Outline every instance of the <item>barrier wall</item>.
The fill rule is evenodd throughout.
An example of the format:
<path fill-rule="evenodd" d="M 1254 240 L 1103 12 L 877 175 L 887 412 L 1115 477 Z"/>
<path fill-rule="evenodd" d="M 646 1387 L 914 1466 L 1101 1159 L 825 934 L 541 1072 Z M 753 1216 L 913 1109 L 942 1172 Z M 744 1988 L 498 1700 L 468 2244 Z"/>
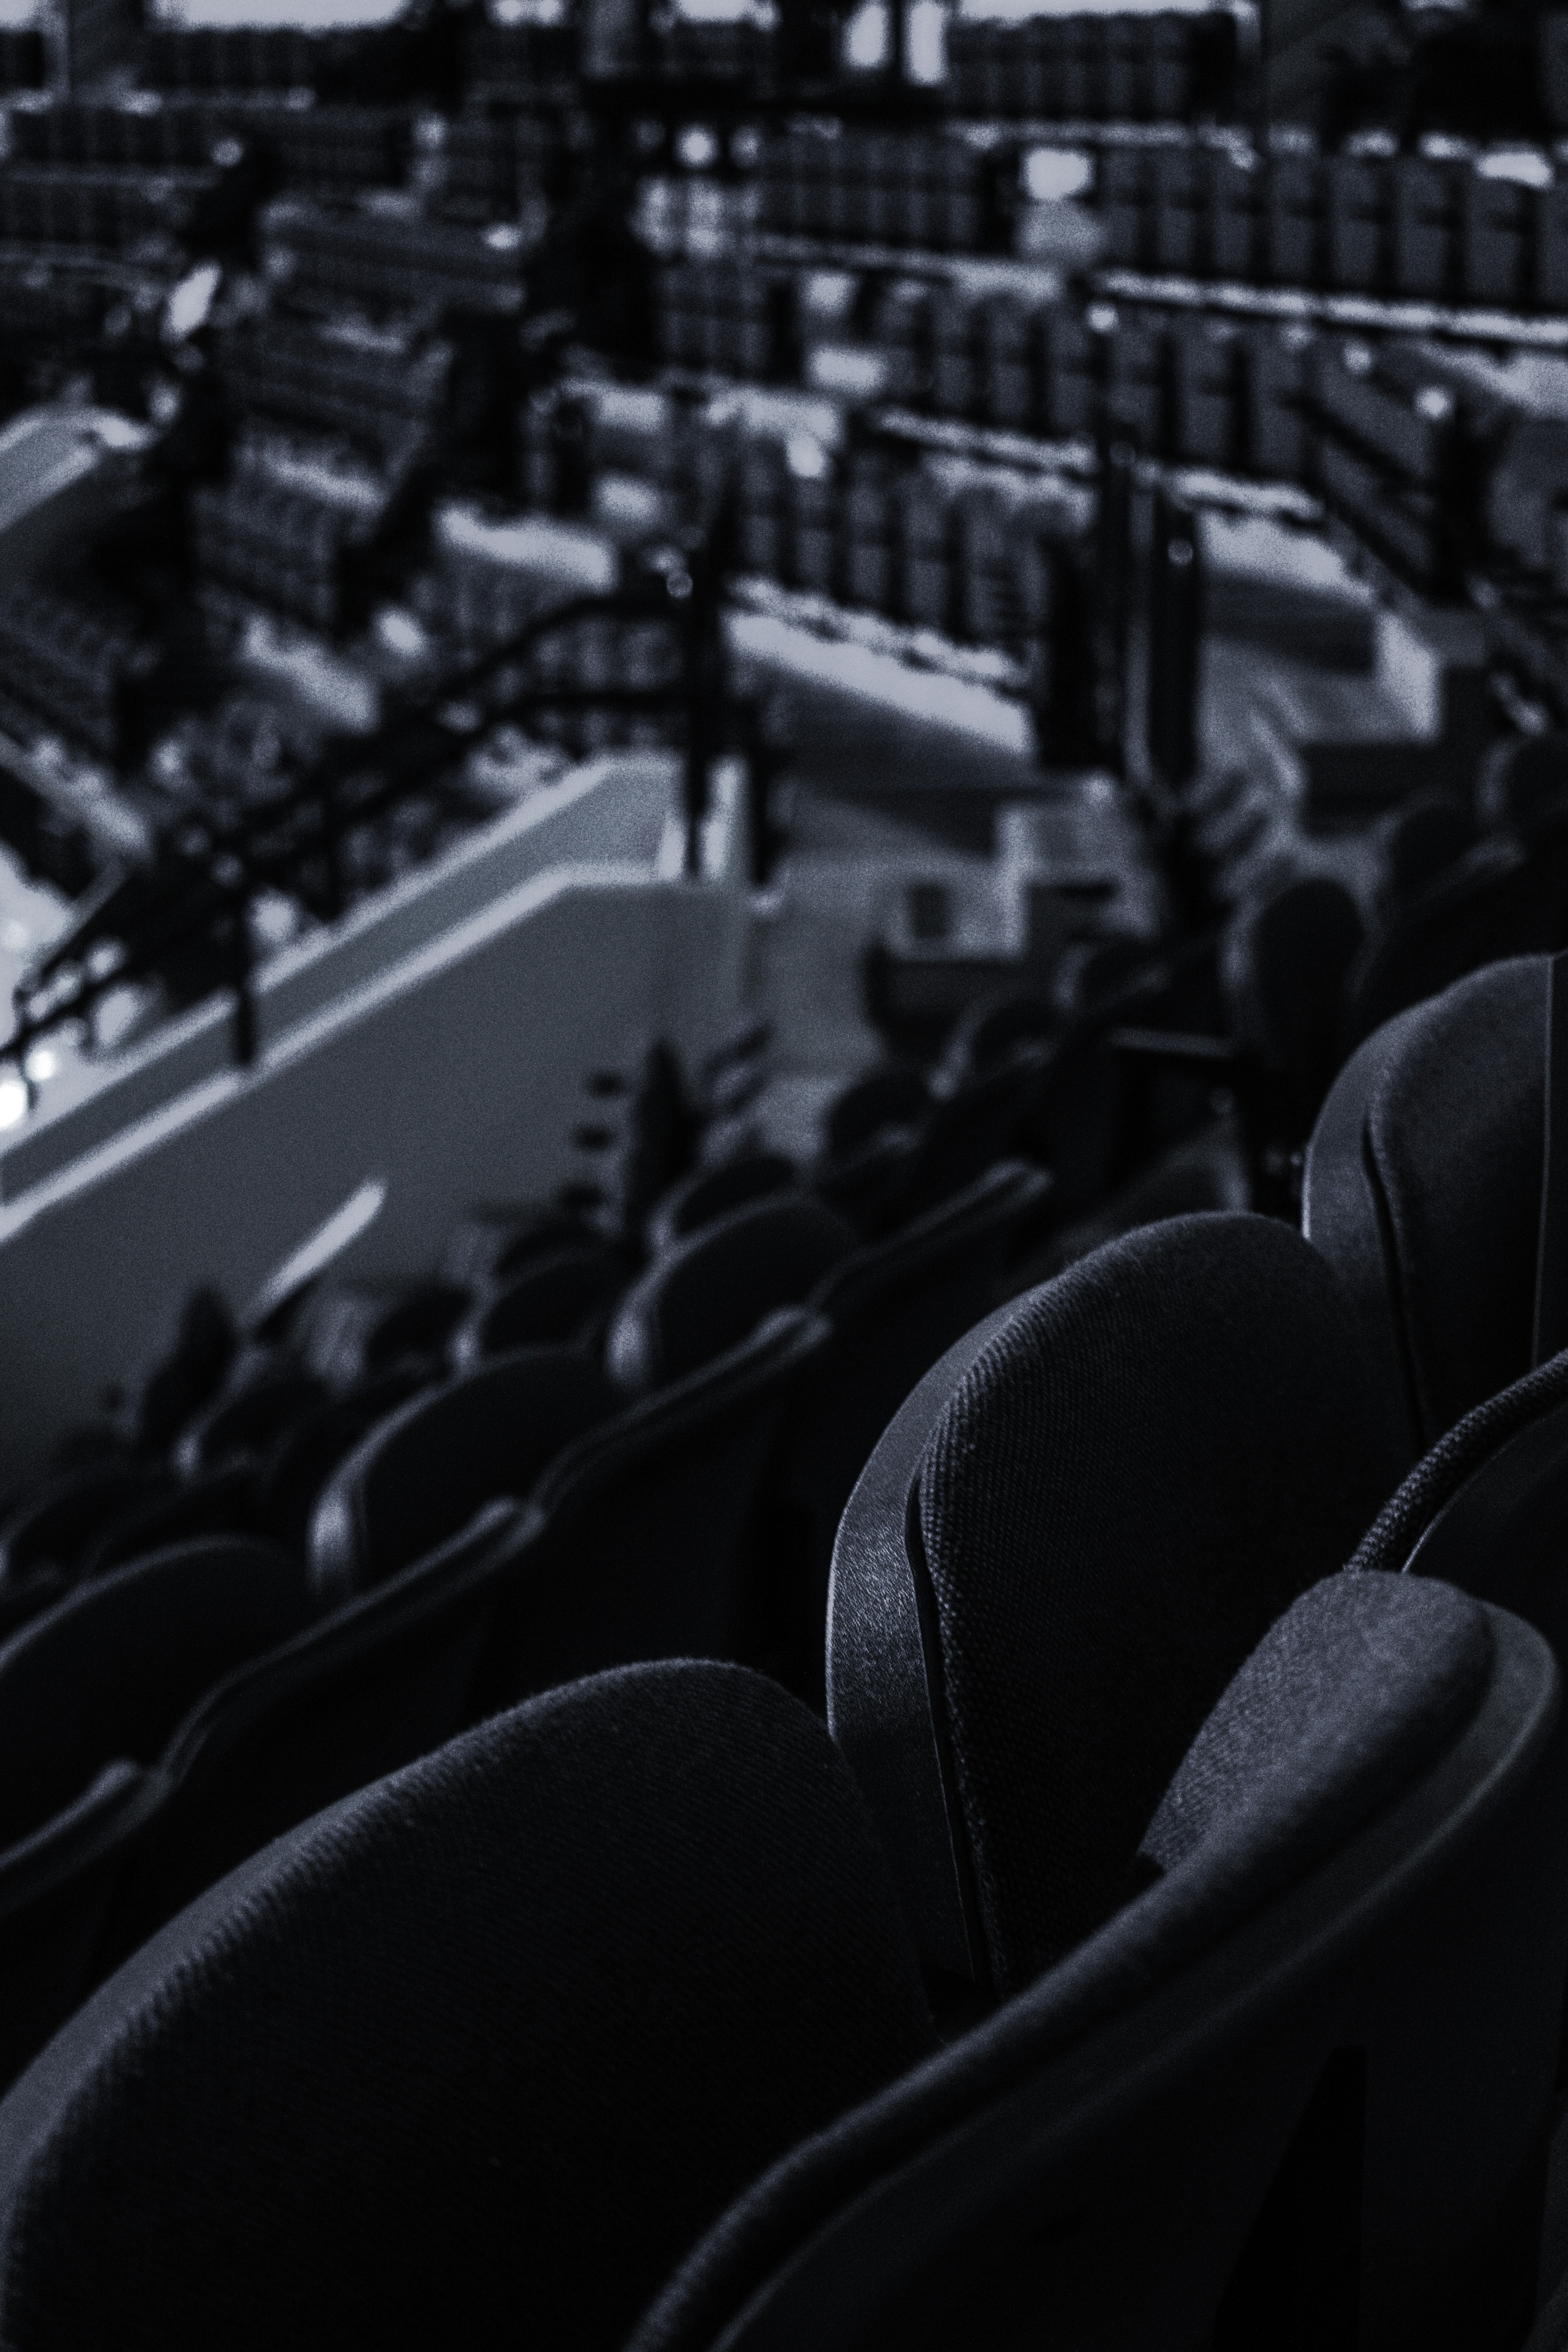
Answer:
<path fill-rule="evenodd" d="M 314 1013 L 534 875 L 568 864 L 655 864 L 677 784 L 678 763 L 670 753 L 618 753 L 586 764 L 454 847 L 446 856 L 356 908 L 341 922 L 287 947 L 258 970 L 255 992 L 258 1036 L 263 1051 Z M 227 1066 L 232 1057 L 232 1010 L 216 998 L 161 1027 L 139 1045 L 105 1062 L 81 1065 L 50 1086 L 27 1125 L 0 1144 L 0 1202 L 9 1202 Z"/>
<path fill-rule="evenodd" d="M 217 1069 L 0 1212 L 0 1486 L 36 1468 L 43 1449 L 112 1386 L 132 1384 L 152 1357 L 177 1298 L 195 1281 L 216 1282 L 237 1307 L 298 1242 L 369 1177 L 386 1184 L 386 1203 L 352 1254 L 355 1277 L 393 1278 L 429 1271 L 451 1222 L 466 1204 L 534 1198 L 582 1169 L 569 1138 L 585 1109 L 582 1080 L 592 1068 L 626 1068 L 654 1034 L 698 1055 L 737 1017 L 745 981 L 749 907 L 735 800 L 726 795 L 708 830 L 705 880 L 675 880 L 669 833 L 652 864 L 568 866 L 533 877 L 362 981 L 272 1040 L 253 1070 Z"/>

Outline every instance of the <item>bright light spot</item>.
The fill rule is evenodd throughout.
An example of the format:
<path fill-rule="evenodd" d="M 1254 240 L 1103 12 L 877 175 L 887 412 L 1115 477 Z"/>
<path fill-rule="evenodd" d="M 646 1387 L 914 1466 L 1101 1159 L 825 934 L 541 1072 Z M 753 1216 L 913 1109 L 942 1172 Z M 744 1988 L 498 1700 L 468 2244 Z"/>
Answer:
<path fill-rule="evenodd" d="M 915 84 L 929 86 L 942 83 L 946 79 L 945 11 L 941 0 L 913 0 L 907 21 L 907 59 L 909 79 Z"/>
<path fill-rule="evenodd" d="M 421 657 L 429 651 L 429 638 L 416 615 L 400 608 L 387 606 L 377 614 L 375 625 L 377 635 L 391 651 L 410 658 Z"/>
<path fill-rule="evenodd" d="M 809 272 L 800 282 L 800 299 L 804 311 L 815 320 L 841 321 L 851 313 L 859 290 L 860 279 L 856 273 L 837 271 Z"/>
<path fill-rule="evenodd" d="M 1455 413 L 1455 402 L 1453 394 L 1445 388 L 1437 386 L 1425 386 L 1417 392 L 1415 404 L 1417 413 L 1426 419 L 1437 423 L 1447 422 Z"/>
<path fill-rule="evenodd" d="M 889 359 L 885 352 L 857 345 L 821 344 L 807 355 L 806 379 L 815 390 L 841 394 L 857 400 L 875 399 L 886 390 Z"/>
<path fill-rule="evenodd" d="M 1494 151 L 1482 158 L 1478 168 L 1480 176 L 1515 182 L 1523 185 L 1539 188 L 1552 185 L 1554 176 L 1552 163 L 1545 154 L 1537 150 L 1521 148 Z"/>
<path fill-rule="evenodd" d="M 1091 189 L 1093 175 L 1092 159 L 1083 152 L 1046 147 L 1030 150 L 1024 159 L 1024 183 L 1026 194 L 1034 202 L 1061 201 L 1083 195 Z"/>
<path fill-rule="evenodd" d="M 847 63 L 857 69 L 868 70 L 881 68 L 889 62 L 891 52 L 889 15 L 885 0 L 864 0 L 848 22 L 845 38 L 845 56 Z"/>
<path fill-rule="evenodd" d="M 52 1049 L 47 1046 L 38 1046 L 28 1055 L 26 1065 L 26 1076 L 37 1085 L 42 1085 L 57 1074 L 58 1067 L 58 1056 Z"/>
<path fill-rule="evenodd" d="M 16 1076 L 8 1076 L 0 1081 L 0 1129 L 10 1129 L 26 1118 L 28 1107 L 26 1087 L 23 1080 Z"/>
<path fill-rule="evenodd" d="M 786 443 L 786 460 L 791 473 L 800 479 L 816 480 L 826 478 L 830 470 L 830 457 L 821 443 L 810 436 L 797 434 L 790 436 Z"/>
<path fill-rule="evenodd" d="M 680 162 L 689 170 L 701 170 L 708 168 L 718 160 L 719 142 L 714 133 L 705 126 L 692 125 L 683 130 L 679 136 L 677 150 Z"/>
<path fill-rule="evenodd" d="M 302 19 L 299 0 L 168 0 L 159 13 L 163 21 L 191 26 L 274 26 L 297 24 Z M 307 20 L 315 27 L 375 25 L 388 22 L 402 12 L 403 0 L 314 0 Z"/>

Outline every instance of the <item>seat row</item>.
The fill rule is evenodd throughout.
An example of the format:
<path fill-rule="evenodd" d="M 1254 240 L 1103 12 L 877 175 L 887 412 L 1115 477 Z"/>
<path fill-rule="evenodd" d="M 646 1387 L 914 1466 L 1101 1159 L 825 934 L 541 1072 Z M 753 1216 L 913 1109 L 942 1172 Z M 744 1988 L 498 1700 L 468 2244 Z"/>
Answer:
<path fill-rule="evenodd" d="M 473 1728 L 373 1785 L 349 1745 L 475 1655 L 449 1613 L 409 1614 L 399 1676 L 319 1689 L 315 1751 L 343 1773 L 338 1802 L 279 1836 L 134 1950 L 0 2103 L 0 2317 L 8 2343 L 327 2341 L 352 2324 L 394 2344 L 493 2329 L 524 2306 L 542 2342 L 613 2347 L 1028 2341 L 1048 2326 L 1107 2346 L 1282 2339 L 1308 2307 L 1329 2342 L 1519 2347 L 1568 2249 L 1546 2188 L 1568 1945 L 1559 1525 L 1568 1381 L 1562 1105 L 1547 1093 L 1568 1026 L 1568 972 L 1538 957 L 1490 966 L 1386 1025 L 1342 1072 L 1308 1150 L 1306 1234 L 1249 1213 L 1175 1218 L 1121 1237 L 976 1323 L 913 1387 L 874 1446 L 837 1527 L 826 1649 L 830 1735 L 774 1683 L 734 1664 L 646 1661 L 555 1686 L 513 1709 L 493 1684 Z M 651 1487 L 602 1554 L 584 1540 L 591 1481 L 558 1463 L 540 1485 L 331 1621 L 344 1657 L 367 1612 L 514 1576 L 488 1627 L 526 1645 L 597 1585 L 606 1601 L 652 1585 L 667 1517 Z M 288 1649 L 260 1662 L 214 1761 L 260 1724 Z M 362 1464 L 339 1489 L 345 1544 L 363 1529 Z M 701 1528 L 681 1542 L 689 1593 L 712 1572 Z M 299 1754 L 273 1723 L 273 1786 Z M 177 1784 L 177 1748 L 146 1778 Z"/>

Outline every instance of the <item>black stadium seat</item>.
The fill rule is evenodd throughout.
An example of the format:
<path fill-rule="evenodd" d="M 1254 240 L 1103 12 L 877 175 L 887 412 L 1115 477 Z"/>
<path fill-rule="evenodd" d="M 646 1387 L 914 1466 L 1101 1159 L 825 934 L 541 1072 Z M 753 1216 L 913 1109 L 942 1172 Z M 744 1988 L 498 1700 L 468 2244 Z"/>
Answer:
<path fill-rule="evenodd" d="M 411 1484 L 402 1484 L 397 1459 L 371 1450 L 367 1486 L 392 1512 L 362 1514 L 365 1530 L 384 1546 L 379 1557 L 362 1548 L 356 1456 L 326 1491 L 312 1535 L 312 1593 L 326 1615 L 210 1690 L 174 1734 L 159 1766 L 167 1785 L 156 1826 L 119 1889 L 103 1948 L 121 1958 L 218 1875 L 321 1806 L 429 1752 L 464 1727 L 534 1691 L 612 1664 L 666 1655 L 733 1655 L 752 1615 L 743 1541 L 757 1486 L 792 1389 L 807 1377 L 829 1334 L 825 1321 L 798 1310 L 782 1310 L 726 1356 L 610 1415 L 563 1446 L 563 1416 L 537 1443 L 527 1504 L 503 1500 L 499 1474 L 474 1478 L 472 1495 L 418 1493 L 433 1465 L 421 1429 Z M 578 1420 L 599 1401 L 583 1357 L 540 1349 L 534 1396 L 566 1403 L 564 1366 L 579 1375 Z M 495 1420 L 510 1448 L 511 1483 L 522 1487 L 516 1416 Z M 432 1424 L 451 1451 L 458 1426 L 449 1416 Z M 458 1524 L 444 1539 L 437 1526 L 457 1506 Z M 411 1521 L 416 1496 L 429 1518 Z"/>
<path fill-rule="evenodd" d="M 5 1799 L 0 1813 L 0 2077 L 8 2082 L 71 2011 L 93 1983 L 99 1933 L 130 1853 L 155 1819 L 166 1790 L 157 1768 L 164 1745 L 187 1710 L 221 1676 L 299 1632 L 315 1612 L 313 1597 L 300 1564 L 253 1541 L 190 1544 L 152 1555 L 70 1593 L 0 1645 L 0 1754 Z"/>
<path fill-rule="evenodd" d="M 791 1188 L 798 1181 L 794 1163 L 779 1152 L 754 1150 L 695 1170 L 662 1195 L 649 1214 L 647 1230 L 647 1246 L 656 1255 L 669 1248 L 729 1211 Z"/>
<path fill-rule="evenodd" d="M 0 2108 L 0 2333 L 19 2352 L 98 2342 L 170 2352 L 211 2346 L 479 2343 L 520 2326 L 541 2352 L 614 2352 L 684 2252 L 767 2165 L 934 2050 L 918 1973 L 858 1793 L 820 1726 L 774 1685 L 734 1668 L 668 1664 L 610 1675 L 537 1700 L 302 1827 L 179 1917 L 101 1990 Z"/>
<path fill-rule="evenodd" d="M 1347 974 L 1363 939 L 1364 926 L 1355 901 L 1346 886 L 1326 876 L 1296 877 L 1245 902 L 1228 925 L 1220 955 L 1230 1034 L 1256 1061 L 1277 1100 L 1269 1106 L 1292 1144 L 1305 1136 L 1339 1066 L 1341 1004 Z"/>
<path fill-rule="evenodd" d="M 1530 1369 L 1541 1213 L 1549 966 L 1544 959 L 1520 958 L 1489 966 L 1396 1017 L 1363 1044 L 1336 1079 L 1313 1131 L 1304 1167 L 1303 1231 L 1337 1273 L 1359 1315 L 1366 1352 L 1408 1465 L 1463 1417 Z"/>
<path fill-rule="evenodd" d="M 755 1532 L 763 1585 L 762 1652 L 799 1694 L 821 1709 L 828 1571 L 838 1522 L 852 1488 L 883 1429 L 926 1370 L 1010 1286 L 1009 1264 L 1050 1202 L 1050 1179 L 1022 1162 L 1005 1162 L 883 1241 L 868 1244 L 829 1268 L 810 1294 L 809 1305 L 831 1325 L 832 1339 L 790 1410 L 757 1515 Z"/>
<path fill-rule="evenodd" d="M 461 1370 L 517 1348 L 569 1342 L 602 1320 L 627 1278 L 624 1258 L 606 1245 L 582 1242 L 540 1255 L 481 1297 L 452 1335 L 449 1352 L 453 1366 Z"/>
<path fill-rule="evenodd" d="M 1251 1648 L 1301 1591 L 1343 1565 L 1392 1485 L 1350 1309 L 1321 1259 L 1283 1224 L 1258 1217 L 1216 1215 L 1173 1220 L 1110 1244 L 973 1330 L 928 1374 L 888 1428 L 849 1501 L 833 1558 L 828 1666 L 829 1719 L 880 1824 L 923 1958 L 950 1981 L 1007 1996 L 1102 1924 L 1122 1896 L 1143 1828 L 1197 1727 Z"/>
<path fill-rule="evenodd" d="M 1566 1927 L 1557 1671 L 1531 1630 L 1441 1587 L 1413 1580 L 1332 1577 L 1297 1600 L 1229 1682 L 1143 1824 L 1108 1917 L 981 2025 L 776 2164 L 697 2246 L 630 2340 L 627 2352 L 749 2352 L 808 2343 L 825 2352 L 893 2342 L 922 2351 L 1060 2342 L 1131 2352 L 1154 2345 L 1320 2343 L 1500 2352 L 1518 2342 L 1530 2316 Z"/>
<path fill-rule="evenodd" d="M 605 1339 L 605 1364 L 612 1381 L 627 1394 L 646 1394 L 738 1344 L 770 1312 L 805 1301 L 826 1274 L 853 1253 L 858 1238 L 849 1223 L 809 1194 L 774 1194 L 727 1212 L 665 1252 L 625 1294 Z"/>
<path fill-rule="evenodd" d="M 106 1983 L 0 2104 L 0 2330 L 17 2352 L 91 2342 L 181 2347 L 486 2339 L 522 2312 L 539 2346 L 632 2347 L 1023 2342 L 1068 2321 L 1109 2350 L 1204 2338 L 1217 2317 L 1280 2341 L 1306 2302 L 1342 2324 L 1362 2302 L 1369 2343 L 1503 2347 L 1529 2319 L 1543 2113 L 1568 1920 L 1549 1885 L 1563 1847 L 1555 1666 L 1530 1630 L 1436 1586 L 1341 1578 L 1301 1599 L 1236 1676 L 1137 1834 L 1139 1870 L 1114 1917 L 983 2026 L 940 2049 L 888 1869 L 845 1764 L 808 1713 L 758 1676 L 711 1665 L 670 1663 L 598 1676 L 527 1705 L 280 1838 L 169 1924 Z"/>
<path fill-rule="evenodd" d="M 416 1396 L 382 1421 L 341 1464 L 318 1501 L 310 1528 L 311 1571 L 323 1596 L 342 1601 L 383 1583 L 455 1535 L 490 1500 L 526 1496 L 550 1462 L 614 1410 L 618 1397 L 598 1367 L 574 1350 L 532 1347 L 479 1366 Z"/>

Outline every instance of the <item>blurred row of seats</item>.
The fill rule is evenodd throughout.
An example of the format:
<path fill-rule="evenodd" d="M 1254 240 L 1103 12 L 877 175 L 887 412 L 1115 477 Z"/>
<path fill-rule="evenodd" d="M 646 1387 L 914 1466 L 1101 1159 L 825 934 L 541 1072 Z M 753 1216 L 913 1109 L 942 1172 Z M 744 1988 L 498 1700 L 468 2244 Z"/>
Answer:
<path fill-rule="evenodd" d="M 199 579 L 214 579 L 244 593 L 269 609 L 290 613 L 332 636 L 368 609 L 374 592 L 366 569 L 384 518 L 384 502 L 331 498 L 296 481 L 281 480 L 242 446 L 226 482 L 194 485 L 188 501 L 191 556 Z"/>
<path fill-rule="evenodd" d="M 763 144 L 756 168 L 759 226 L 775 233 L 964 254 L 992 250 L 1003 240 L 1008 225 L 1004 191 L 1010 183 L 1011 161 L 963 138 L 936 131 L 873 131 L 828 121 L 806 121 L 787 125 Z"/>
<path fill-rule="evenodd" d="M 563 125 L 558 117 L 471 104 L 445 122 L 438 152 L 441 199 L 446 209 L 488 220 L 519 218 L 538 198 L 553 196 L 559 190 L 570 152 Z"/>
<path fill-rule="evenodd" d="M 1224 12 L 1194 13 L 1162 12 L 1041 15 L 1016 20 L 954 20 L 947 37 L 948 98 L 954 111 L 963 115 L 1058 121 L 1183 122 L 1228 113 L 1235 93 L 1237 61 L 1236 21 Z"/>
<path fill-rule="evenodd" d="M 83 168 L 11 163 L 0 168 L 0 239 L 16 246 L 82 246 L 110 254 L 135 252 L 150 241 L 192 252 L 210 251 L 237 227 L 247 201 L 237 143 L 218 142 L 216 161 L 199 167 L 165 169 L 153 173 L 134 169 Z"/>
<path fill-rule="evenodd" d="M 1322 338 L 1306 325 L 1234 321 L 1160 308 L 1094 306 L 895 277 L 876 289 L 858 329 L 863 397 L 1051 440 L 1092 436 L 1106 404 L 1145 453 L 1297 478 L 1303 477 L 1313 353 Z M 803 345 L 796 289 L 786 276 L 717 262 L 672 265 L 658 279 L 658 328 L 663 355 L 673 364 L 765 380 L 796 366 Z"/>
<path fill-rule="evenodd" d="M 1531 576 L 1551 595 L 1568 575 L 1560 515 L 1568 484 L 1568 442 L 1559 420 L 1524 408 L 1496 376 L 1429 342 L 1394 336 L 1375 341 L 1298 322 L 1246 321 L 1142 304 L 1081 305 L 892 277 L 869 294 L 852 327 L 860 340 L 805 348 L 807 373 L 826 381 L 824 359 L 858 365 L 861 402 L 1040 437 L 1080 441 L 1106 431 L 1146 456 L 1292 482 L 1312 491 L 1406 581 L 1439 599 L 1457 595 L 1470 568 Z M 782 271 L 760 272 L 724 260 L 667 266 L 658 283 L 663 356 L 677 368 L 759 379 L 786 373 L 801 363 L 800 286 Z"/>
<path fill-rule="evenodd" d="M 550 2342 L 710 2346 L 746 2311 L 784 2341 L 819 2340 L 824 2310 L 945 2346 L 1072 2307 L 1102 2342 L 1318 2307 L 1373 2318 L 1373 2341 L 1518 2347 L 1563 2271 L 1564 2216 L 1547 2173 L 1568 1945 L 1556 1552 L 1565 1377 L 1537 1238 L 1553 1181 L 1545 1073 L 1562 984 L 1540 959 L 1492 966 L 1374 1035 L 1342 1075 L 1309 1151 L 1307 1237 L 1255 1215 L 1177 1217 L 1115 1241 L 976 1324 L 903 1392 L 838 1520 L 825 1658 L 831 1740 L 776 1685 L 720 1664 L 630 1664 L 501 1713 L 533 1677 L 614 1660 L 617 1636 L 709 1640 L 731 1484 L 704 1468 L 709 1520 L 676 1538 L 670 1466 L 692 1429 L 690 1381 L 603 1420 L 589 1359 L 503 1358 L 532 1410 L 504 1421 L 514 1464 L 590 1419 L 531 1492 L 270 1650 L 290 1607 L 282 1563 L 235 1543 L 157 1556 L 80 1591 L 0 1649 L 1 1719 L 82 1799 L 33 1822 L 7 1906 L 14 2020 L 46 2021 L 37 1993 L 132 1955 L 0 2110 L 7 2328 L 40 2347 L 133 2310 L 164 2345 L 203 2341 L 239 2281 L 262 2339 L 301 2285 L 331 2328 L 353 2297 L 397 2342 L 526 2290 Z M 406 1549 L 483 1433 L 466 1375 L 398 1414 L 340 1476 L 312 1538 L 328 1596 L 344 1590 L 378 1528 Z M 740 1268 L 737 1219 L 831 1261 L 825 1212 L 780 1192 L 667 1247 L 617 1308 L 605 1367 L 621 1393 L 668 1374 Z M 835 1315 L 773 1318 L 721 1363 L 733 1416 L 789 1359 L 801 1397 L 826 1375 Z M 291 1832 L 144 1944 L 174 1903 L 316 1803 L 401 1762 L 409 1769 Z M 651 1068 L 637 1098 L 645 1177 L 678 1097 Z M 71 2251 L 107 2167 L 127 2181 L 85 2267 Z M 709 1078 L 710 1120 L 747 1086 L 742 1045 Z M 202 2254 L 175 2262 L 165 2216 L 196 2200 Z M 255 1308 L 253 1339 L 302 1303 L 283 1274 Z M 248 1643 L 168 1744 L 164 1723 Z M 270 2252 L 285 2222 L 295 2252 L 285 2294 Z M 584 2074 L 616 2090 L 609 2135 Z"/>
<path fill-rule="evenodd" d="M 140 79 L 153 90 L 235 93 L 305 89 L 357 102 L 425 97 L 432 53 L 431 22 L 393 20 L 367 26 L 159 24 L 147 26 L 139 44 Z"/>
<path fill-rule="evenodd" d="M 438 317 L 452 312 L 510 317 L 521 310 L 524 237 L 516 223 L 493 223 L 482 227 L 428 215 L 411 205 L 376 208 L 337 206 L 302 197 L 280 197 L 263 209 L 258 224 L 263 267 L 270 285 L 295 305 L 328 312 L 346 307 L 378 316 L 426 311 Z"/>
<path fill-rule="evenodd" d="M 131 604 L 90 583 L 50 584 L 14 585 L 0 601 L 0 690 L 11 732 L 27 740 L 42 727 L 85 746 L 99 758 L 116 762 L 146 740 L 168 704 L 170 654 Z"/>
<path fill-rule="evenodd" d="M 269 418 L 336 442 L 366 448 L 394 479 L 430 450 L 445 425 L 456 424 L 465 397 L 462 361 L 451 338 L 394 330 L 353 334 L 341 323 L 282 314 L 237 325 L 217 341 L 213 362 L 228 402 L 238 415 Z"/>
<path fill-rule="evenodd" d="M 841 467 L 828 460 L 821 471 L 795 471 L 784 443 L 760 435 L 742 444 L 735 476 L 734 559 L 740 571 L 981 646 L 1001 646 L 1021 655 L 1051 634 L 1057 608 L 1073 593 L 1068 573 L 1081 562 L 1085 544 L 1084 500 L 1056 485 L 980 479 L 963 467 L 878 450 L 851 454 Z"/>
<path fill-rule="evenodd" d="M 1095 201 L 1107 232 L 1107 261 L 1135 269 L 1344 292 L 1525 310 L 1561 308 L 1568 287 L 1568 194 L 1543 156 L 1500 161 L 1472 153 L 1319 152 L 1310 147 L 1258 152 L 1245 145 L 1192 142 L 1102 148 L 1097 159 Z"/>

